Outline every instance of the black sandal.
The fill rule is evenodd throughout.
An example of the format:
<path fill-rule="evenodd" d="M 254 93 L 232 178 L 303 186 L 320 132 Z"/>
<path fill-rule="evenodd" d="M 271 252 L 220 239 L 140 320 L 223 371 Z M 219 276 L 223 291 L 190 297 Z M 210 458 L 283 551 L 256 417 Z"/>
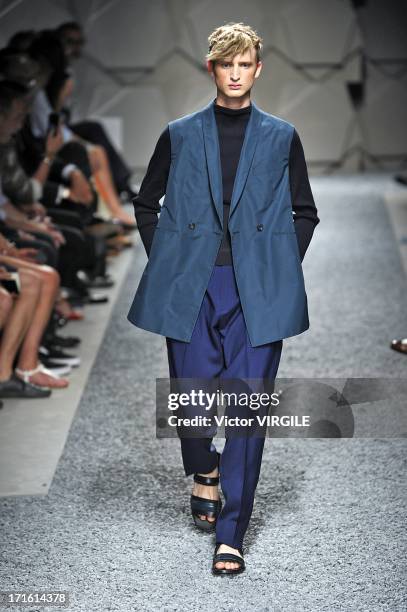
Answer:
<path fill-rule="evenodd" d="M 192 516 L 196 527 L 207 532 L 211 532 L 215 530 L 216 526 L 216 520 L 222 508 L 222 502 L 219 496 L 219 500 L 212 500 L 191 494 L 190 501 Z M 219 476 L 215 477 L 210 477 L 202 476 L 198 474 L 194 474 L 194 482 L 208 486 L 217 486 L 220 480 Z M 214 517 L 215 521 L 209 521 L 205 519 L 201 519 L 199 515 L 205 515 L 210 518 Z M 220 454 L 218 451 L 218 468 L 219 470 Z"/>
<path fill-rule="evenodd" d="M 221 553 L 217 554 L 217 551 L 222 543 L 217 543 L 215 547 L 214 555 L 212 565 L 212 573 L 215 575 L 231 575 L 238 574 L 242 573 L 245 569 L 245 563 L 243 559 L 243 552 L 243 548 L 237 548 L 242 557 L 238 557 L 240 556 L 230 553 Z M 234 562 L 239 564 L 239 567 L 234 569 L 218 568 L 216 567 L 216 563 L 221 561 L 224 562 Z"/>

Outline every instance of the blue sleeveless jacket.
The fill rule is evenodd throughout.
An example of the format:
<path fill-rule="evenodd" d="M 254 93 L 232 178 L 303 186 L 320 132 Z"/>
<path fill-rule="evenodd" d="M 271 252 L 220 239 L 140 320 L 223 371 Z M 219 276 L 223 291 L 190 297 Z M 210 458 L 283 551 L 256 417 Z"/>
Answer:
<path fill-rule="evenodd" d="M 307 301 L 297 239 L 294 225 L 289 180 L 289 153 L 294 126 L 288 122 L 261 110 L 251 101 L 252 108 L 243 143 L 231 200 L 229 219 L 233 265 L 243 313 L 250 341 L 253 347 L 303 333 L 309 326 Z M 165 197 L 155 231 L 147 264 L 142 275 L 127 317 L 130 322 L 140 328 L 186 342 L 190 340 L 222 240 L 223 214 L 223 194 L 218 135 L 213 100 L 205 108 L 169 123 L 171 143 L 171 162 Z"/>

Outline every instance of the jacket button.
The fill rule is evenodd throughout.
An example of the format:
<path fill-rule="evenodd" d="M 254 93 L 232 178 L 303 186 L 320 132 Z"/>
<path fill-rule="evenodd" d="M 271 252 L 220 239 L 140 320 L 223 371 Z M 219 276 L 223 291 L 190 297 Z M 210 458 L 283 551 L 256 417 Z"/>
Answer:
<path fill-rule="evenodd" d="M 195 227 L 195 223 L 189 223 L 188 227 L 190 228 L 188 229 L 194 229 Z"/>
<path fill-rule="evenodd" d="M 264 230 L 263 229 L 263 224 L 258 224 L 257 226 L 257 230 L 260 231 Z"/>

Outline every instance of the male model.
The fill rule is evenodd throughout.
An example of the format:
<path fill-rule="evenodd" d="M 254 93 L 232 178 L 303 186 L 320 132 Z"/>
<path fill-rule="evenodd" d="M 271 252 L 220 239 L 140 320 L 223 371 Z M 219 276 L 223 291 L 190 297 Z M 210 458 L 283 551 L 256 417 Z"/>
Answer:
<path fill-rule="evenodd" d="M 160 137 L 134 204 L 140 235 L 149 258 L 128 315 L 128 320 L 138 327 L 166 336 L 170 378 L 197 378 L 276 379 L 283 339 L 304 332 L 309 326 L 306 295 L 301 263 L 319 219 L 311 191 L 301 142 L 293 125 L 258 108 L 250 99 L 251 88 L 261 72 L 262 40 L 252 28 L 240 23 L 230 23 L 216 29 L 208 38 L 207 66 L 217 87 L 217 97 L 201 110 L 171 122 Z M 216 530 L 216 547 L 211 569 L 214 574 L 237 574 L 245 569 L 242 544 L 251 515 L 262 459 L 264 437 L 226 437 L 225 446 L 220 456 L 210 438 L 180 438 L 185 475 L 194 474 L 194 489 L 191 496 L 191 508 L 195 523 L 201 529 Z M 218 493 L 219 477 L 225 500 L 223 508 Z M 161 210 L 158 201 L 166 193 Z"/>

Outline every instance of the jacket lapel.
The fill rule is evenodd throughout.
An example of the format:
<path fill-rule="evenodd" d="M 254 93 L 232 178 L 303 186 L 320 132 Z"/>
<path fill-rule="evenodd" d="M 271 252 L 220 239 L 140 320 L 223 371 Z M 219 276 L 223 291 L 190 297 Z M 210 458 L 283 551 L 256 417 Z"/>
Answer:
<path fill-rule="evenodd" d="M 202 124 L 205 150 L 209 179 L 212 196 L 217 212 L 222 229 L 223 227 L 223 191 L 219 144 L 218 134 L 214 110 L 214 101 L 211 101 L 203 110 Z"/>
<path fill-rule="evenodd" d="M 214 101 L 211 101 L 203 110 L 202 125 L 207 165 L 211 191 L 221 226 L 223 227 L 223 191 L 218 132 L 214 110 Z M 245 184 L 256 147 L 260 130 L 261 118 L 261 114 L 257 106 L 251 101 L 252 108 L 246 129 L 238 166 L 236 173 L 229 215 L 232 214 L 238 202 Z"/>
<path fill-rule="evenodd" d="M 261 118 L 261 113 L 252 100 L 252 109 L 250 114 L 250 118 L 246 127 L 244 140 L 241 151 L 238 167 L 236 173 L 231 200 L 229 219 L 238 203 L 248 176 L 250 168 L 257 144 L 260 132 Z"/>

